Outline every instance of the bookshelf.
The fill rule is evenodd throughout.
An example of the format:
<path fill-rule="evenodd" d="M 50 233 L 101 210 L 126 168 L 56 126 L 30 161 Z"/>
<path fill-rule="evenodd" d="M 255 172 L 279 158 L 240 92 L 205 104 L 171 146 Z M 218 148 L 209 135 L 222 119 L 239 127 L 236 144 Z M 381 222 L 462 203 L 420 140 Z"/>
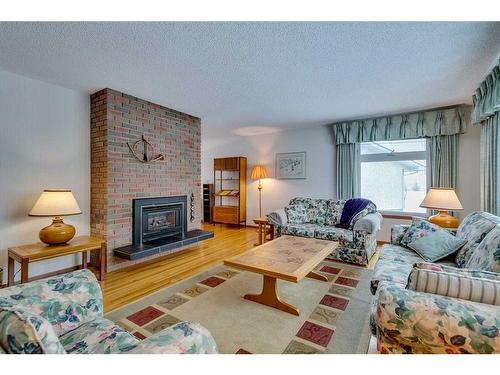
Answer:
<path fill-rule="evenodd" d="M 212 223 L 213 221 L 213 209 L 215 196 L 214 191 L 214 185 L 212 184 L 203 184 L 203 222 L 206 223 Z"/>
<path fill-rule="evenodd" d="M 237 156 L 239 157 L 218 158 L 214 159 L 214 193 L 213 222 L 218 223 L 235 224 L 239 225 L 246 223 L 246 171 L 247 161 L 245 157 Z"/>

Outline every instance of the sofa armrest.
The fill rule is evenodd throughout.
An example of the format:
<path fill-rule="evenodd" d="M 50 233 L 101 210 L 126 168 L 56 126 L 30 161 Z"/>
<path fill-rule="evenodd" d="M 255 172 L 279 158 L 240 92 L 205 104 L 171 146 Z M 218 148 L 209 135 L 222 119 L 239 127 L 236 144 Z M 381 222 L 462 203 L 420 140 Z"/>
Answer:
<path fill-rule="evenodd" d="M 209 331 L 199 324 L 185 321 L 176 324 L 143 340 L 131 350 L 122 353 L 129 354 L 217 354 L 217 347 L 215 341 Z"/>
<path fill-rule="evenodd" d="M 279 209 L 275 211 L 270 213 L 267 217 L 269 223 L 274 225 L 277 226 L 282 226 L 287 224 L 288 220 L 286 213 L 284 209 Z"/>
<path fill-rule="evenodd" d="M 500 307 L 466 301 L 458 299 L 411 291 L 388 283 L 382 283 L 379 287 L 374 320 L 377 333 L 377 345 L 380 352 L 387 353 L 485 353 L 500 353 Z"/>
<path fill-rule="evenodd" d="M 400 242 L 410 225 L 406 224 L 400 224 L 396 225 L 391 226 L 391 238 L 390 243 L 396 245 L 400 245 Z"/>
<path fill-rule="evenodd" d="M 354 225 L 353 230 L 356 231 L 364 231 L 370 234 L 375 233 L 380 230 L 383 216 L 378 212 L 368 214 L 357 221 Z"/>
<path fill-rule="evenodd" d="M 5 288 L 0 290 L 0 306 L 8 308 L 15 307 L 24 307 L 38 314 L 50 322 L 53 326 L 57 336 L 76 328 L 83 323 L 103 316 L 103 298 L 100 286 L 94 275 L 91 271 L 85 269 Z"/>

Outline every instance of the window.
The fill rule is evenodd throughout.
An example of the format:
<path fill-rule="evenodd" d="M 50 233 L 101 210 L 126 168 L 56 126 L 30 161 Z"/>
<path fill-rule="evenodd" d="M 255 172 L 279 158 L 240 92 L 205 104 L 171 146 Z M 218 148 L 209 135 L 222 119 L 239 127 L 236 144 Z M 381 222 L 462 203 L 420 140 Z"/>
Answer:
<path fill-rule="evenodd" d="M 361 196 L 371 200 L 376 203 L 379 210 L 388 211 L 419 213 L 427 212 L 424 208 L 419 207 L 427 192 L 427 148 L 425 139 L 371 142 L 361 143 L 361 154 L 360 158 L 361 166 Z"/>

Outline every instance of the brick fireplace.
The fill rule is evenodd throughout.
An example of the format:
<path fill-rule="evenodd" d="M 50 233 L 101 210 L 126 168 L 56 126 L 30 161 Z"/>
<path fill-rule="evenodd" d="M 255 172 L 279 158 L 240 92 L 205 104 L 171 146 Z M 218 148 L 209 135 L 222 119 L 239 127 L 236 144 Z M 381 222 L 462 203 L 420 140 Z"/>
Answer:
<path fill-rule="evenodd" d="M 111 259 L 115 249 L 133 245 L 133 199 L 159 197 L 168 197 L 194 194 L 194 217 L 186 219 L 187 231 L 199 230 L 201 225 L 201 123 L 199 118 L 180 112 L 107 88 L 91 94 L 91 234 L 106 239 L 108 250 L 108 259 Z M 149 152 L 163 155 L 163 159 L 146 163 L 133 156 L 130 146 L 145 138 L 150 144 Z"/>

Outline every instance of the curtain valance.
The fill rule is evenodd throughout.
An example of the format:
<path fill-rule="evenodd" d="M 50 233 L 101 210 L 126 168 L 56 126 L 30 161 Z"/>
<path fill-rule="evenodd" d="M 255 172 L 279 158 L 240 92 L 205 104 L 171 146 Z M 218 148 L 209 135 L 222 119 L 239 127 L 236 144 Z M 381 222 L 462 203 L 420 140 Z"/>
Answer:
<path fill-rule="evenodd" d="M 497 65 L 482 83 L 473 96 L 473 103 L 472 122 L 475 124 L 485 120 L 494 115 L 495 113 L 500 111 L 500 65 Z"/>
<path fill-rule="evenodd" d="M 465 133 L 468 122 L 470 124 L 470 106 L 462 105 L 448 108 L 381 117 L 336 123 L 332 125 L 335 143 L 342 144 L 391 140 L 430 137 L 441 135 L 451 135 Z"/>

